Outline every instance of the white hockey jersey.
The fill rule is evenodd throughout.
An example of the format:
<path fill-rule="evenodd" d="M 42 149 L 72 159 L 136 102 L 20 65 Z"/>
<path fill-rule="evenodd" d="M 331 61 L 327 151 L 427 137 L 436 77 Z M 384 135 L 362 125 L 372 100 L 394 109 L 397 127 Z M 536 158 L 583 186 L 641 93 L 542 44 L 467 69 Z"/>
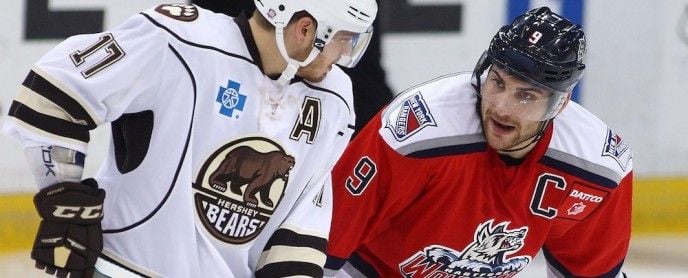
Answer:
<path fill-rule="evenodd" d="M 30 72 L 11 108 L 4 131 L 25 141 L 64 147 L 86 153 L 90 129 L 111 122 L 112 138 L 104 164 L 95 178 L 106 192 L 103 226 L 105 259 L 141 275 L 173 277 L 247 277 L 269 273 L 273 276 L 322 275 L 331 210 L 329 172 L 351 137 L 354 120 L 351 80 L 336 66 L 322 82 L 314 83 L 296 79 L 283 88 L 262 73 L 260 58 L 245 17 L 232 18 L 190 5 L 162 5 L 132 17 L 113 29 L 102 33 L 73 36 L 57 46 L 40 59 Z"/>

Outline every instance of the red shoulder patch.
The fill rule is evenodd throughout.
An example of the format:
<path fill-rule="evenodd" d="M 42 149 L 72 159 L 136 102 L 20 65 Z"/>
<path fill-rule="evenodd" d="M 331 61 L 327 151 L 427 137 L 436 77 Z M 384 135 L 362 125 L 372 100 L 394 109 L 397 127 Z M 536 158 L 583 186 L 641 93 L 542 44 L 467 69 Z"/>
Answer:
<path fill-rule="evenodd" d="M 582 220 L 594 211 L 604 200 L 607 196 L 608 192 L 600 190 L 575 182 L 572 189 L 562 204 L 559 209 L 558 217 L 574 220 Z"/>

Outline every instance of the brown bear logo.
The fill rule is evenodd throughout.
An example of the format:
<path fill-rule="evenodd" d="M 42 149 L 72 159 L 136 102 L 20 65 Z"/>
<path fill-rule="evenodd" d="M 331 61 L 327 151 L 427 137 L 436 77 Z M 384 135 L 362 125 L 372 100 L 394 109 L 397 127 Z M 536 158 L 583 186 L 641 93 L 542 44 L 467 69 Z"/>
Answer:
<path fill-rule="evenodd" d="M 227 191 L 227 182 L 229 182 L 231 191 L 236 194 L 243 196 L 244 202 L 253 207 L 257 207 L 258 201 L 255 194 L 260 193 L 260 199 L 267 207 L 273 207 L 274 203 L 269 197 L 270 190 L 274 181 L 279 178 L 286 181 L 295 163 L 294 157 L 286 154 L 282 151 L 272 151 L 265 153 L 259 152 L 247 146 L 239 146 L 229 152 L 216 170 L 209 176 L 209 183 L 213 189 L 223 192 Z M 242 195 L 241 187 L 247 184 L 248 184 Z"/>

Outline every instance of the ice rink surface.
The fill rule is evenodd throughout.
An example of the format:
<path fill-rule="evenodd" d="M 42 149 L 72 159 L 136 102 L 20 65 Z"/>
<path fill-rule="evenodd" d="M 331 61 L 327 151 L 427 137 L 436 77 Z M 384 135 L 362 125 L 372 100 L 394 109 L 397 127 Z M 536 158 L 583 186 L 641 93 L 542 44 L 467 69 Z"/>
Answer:
<path fill-rule="evenodd" d="M 630 250 L 623 269 L 629 278 L 688 278 L 688 235 L 679 235 L 675 236 L 640 236 L 633 239 Z M 19 277 L 23 278 L 40 277 L 48 277 L 48 275 L 40 272 L 33 267 L 33 263 L 29 258 L 28 250 L 10 254 L 0 255 L 0 277 Z M 534 260 L 518 277 L 546 278 L 544 260 L 543 256 L 537 256 Z"/>

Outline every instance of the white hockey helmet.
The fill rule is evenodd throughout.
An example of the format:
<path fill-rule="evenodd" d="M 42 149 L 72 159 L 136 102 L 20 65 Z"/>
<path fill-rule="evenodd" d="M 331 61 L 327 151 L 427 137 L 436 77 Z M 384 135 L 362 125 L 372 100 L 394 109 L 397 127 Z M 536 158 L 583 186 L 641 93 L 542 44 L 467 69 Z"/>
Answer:
<path fill-rule="evenodd" d="M 346 50 L 336 64 L 350 68 L 356 65 L 365 51 L 370 41 L 373 32 L 372 25 L 378 10 L 376 0 L 254 0 L 257 10 L 275 27 L 278 49 L 288 63 L 287 69 L 283 73 L 284 78 L 291 79 L 300 65 L 304 66 L 310 63 L 324 48 L 329 42 L 334 42 L 347 44 Z M 304 11 L 310 14 L 317 22 L 316 38 L 313 43 L 314 47 L 309 56 L 303 61 L 297 61 L 288 56 L 284 43 L 283 30 L 296 12 Z"/>

